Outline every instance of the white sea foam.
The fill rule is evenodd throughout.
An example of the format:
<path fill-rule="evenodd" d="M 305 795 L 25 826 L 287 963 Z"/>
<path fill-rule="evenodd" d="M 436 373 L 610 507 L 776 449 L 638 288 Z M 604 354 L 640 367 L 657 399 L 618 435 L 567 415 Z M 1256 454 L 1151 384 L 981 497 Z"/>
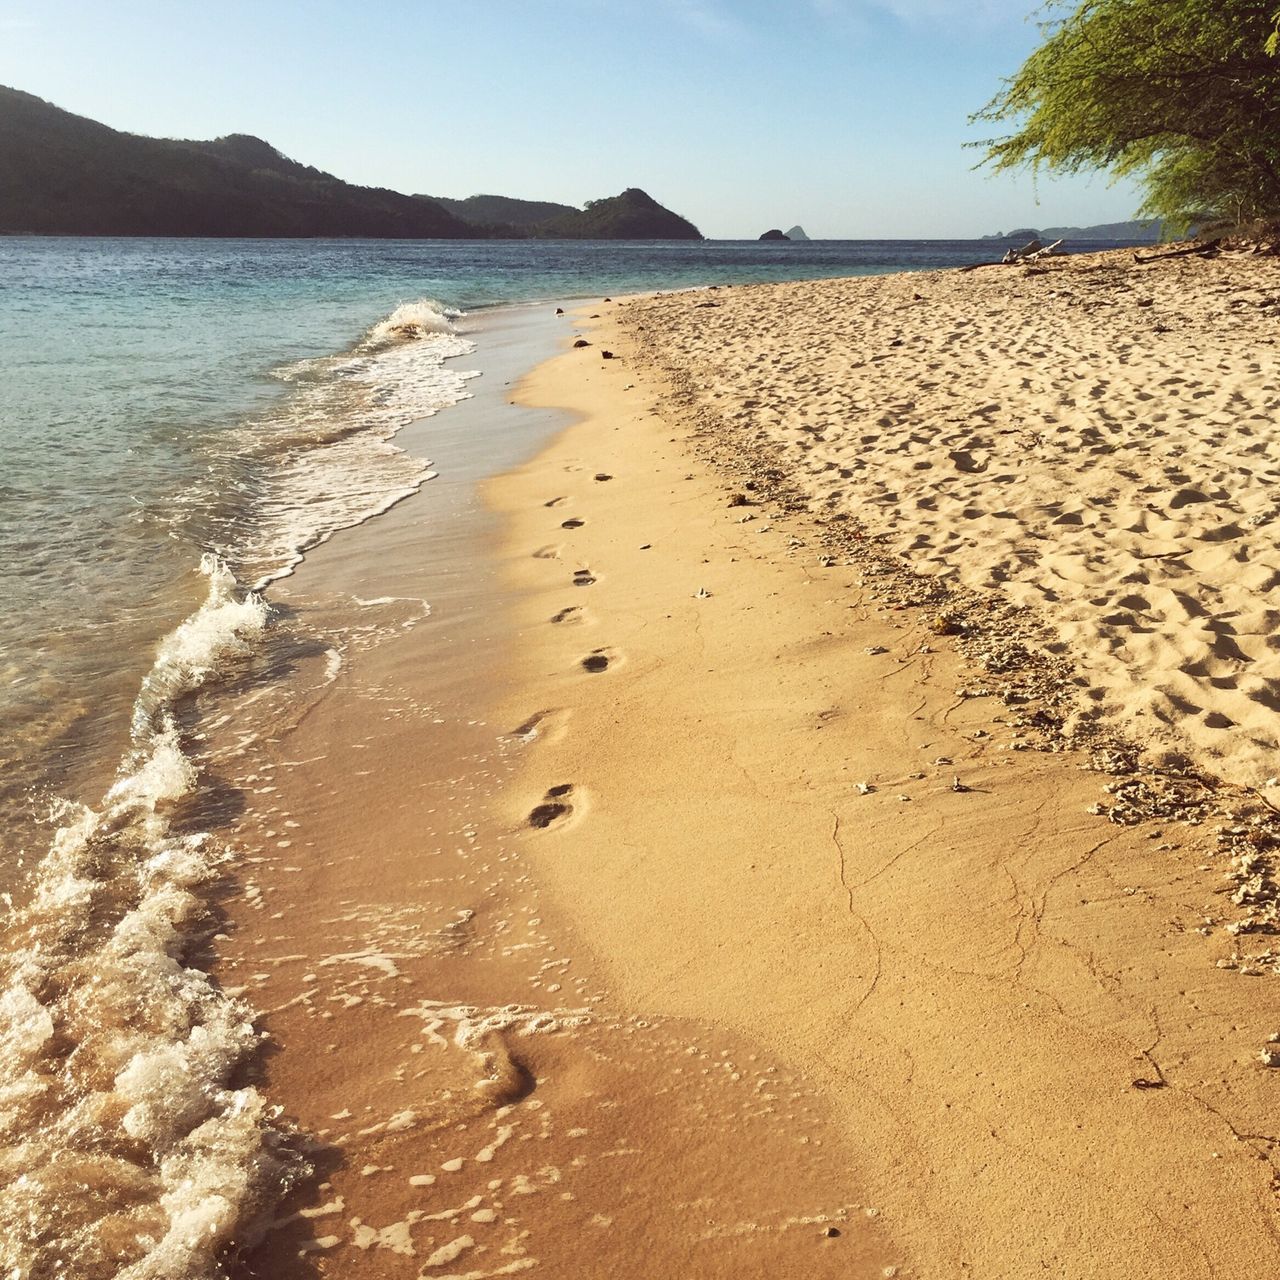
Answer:
<path fill-rule="evenodd" d="M 194 692 L 252 646 L 268 620 L 262 600 L 240 592 L 225 566 L 206 558 L 207 600 L 161 643 L 134 710 L 132 750 L 99 808 L 70 807 L 38 875 L 32 902 L 17 918 L 19 949 L 7 958 L 0 1007 L 0 1269 L 7 1280 L 86 1275 L 158 1280 L 220 1276 L 220 1255 L 232 1238 L 244 1239 L 250 1219 L 273 1202 L 290 1175 L 290 1161 L 276 1153 L 267 1107 L 254 1089 L 229 1087 L 232 1070 L 259 1041 L 250 1012 L 183 959 L 187 932 L 202 911 L 198 888 L 215 874 L 221 855 L 211 839 L 172 829 L 171 808 L 195 788 L 198 772 L 183 752 L 174 714 L 178 700 Z"/>
<path fill-rule="evenodd" d="M 339 531 L 380 515 L 413 493 L 436 474 L 427 460 L 413 457 L 393 442 L 403 428 L 469 396 L 465 384 L 479 373 L 457 370 L 445 363 L 474 351 L 476 345 L 456 332 L 454 322 L 461 315 L 429 300 L 405 303 L 369 330 L 348 354 L 292 363 L 275 371 L 292 388 L 281 406 L 220 438 L 219 447 L 240 481 L 225 531 L 219 535 L 219 552 L 240 566 L 257 590 L 293 571 L 307 552 Z"/>
<path fill-rule="evenodd" d="M 401 304 L 386 318 L 373 326 L 366 337 L 364 345 L 379 346 L 417 338 L 427 334 L 452 334 L 456 332 L 453 322 L 461 316 L 461 312 L 443 307 L 431 300 L 419 300 Z"/>
<path fill-rule="evenodd" d="M 212 838 L 178 827 L 174 815 L 199 786 L 198 770 L 183 748 L 179 711 L 184 701 L 251 655 L 269 622 L 269 609 L 255 590 L 241 590 L 227 560 L 260 586 L 291 570 L 307 551 L 336 532 L 385 511 L 434 475 L 429 465 L 392 443 L 403 427 L 465 397 L 468 374 L 445 364 L 473 350 L 444 308 L 426 301 L 401 305 L 343 356 L 302 362 L 277 372 L 290 387 L 278 410 L 221 434 L 218 490 L 196 495 L 191 508 L 210 520 L 216 551 L 200 565 L 209 586 L 204 604 L 162 640 L 132 709 L 130 751 L 98 807 L 66 804 L 26 906 L 13 917 L 15 945 L 0 969 L 0 1275 L 9 1280 L 112 1276 L 124 1280 L 213 1280 L 230 1242 L 244 1243 L 301 1167 L 274 1131 L 272 1111 L 252 1087 L 234 1087 L 234 1070 L 259 1042 L 251 1011 L 186 960 L 192 927 L 204 916 L 202 889 L 217 874 L 224 855 Z M 341 653 L 327 655 L 328 678 L 338 676 Z"/>

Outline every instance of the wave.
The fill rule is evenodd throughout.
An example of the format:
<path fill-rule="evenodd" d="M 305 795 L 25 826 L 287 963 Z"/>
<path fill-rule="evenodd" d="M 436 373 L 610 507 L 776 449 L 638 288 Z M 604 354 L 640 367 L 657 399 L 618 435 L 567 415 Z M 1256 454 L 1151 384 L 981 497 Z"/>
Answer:
<path fill-rule="evenodd" d="M 209 581 L 205 603 L 162 641 L 134 708 L 131 749 L 98 809 L 67 804 L 48 854 L 37 872 L 32 900 L 13 921 L 16 946 L 7 958 L 0 1000 L 0 1272 L 16 1280 L 69 1276 L 153 1280 L 220 1276 L 220 1256 L 233 1238 L 244 1241 L 256 1216 L 269 1208 L 302 1167 L 279 1142 L 272 1111 L 254 1088 L 230 1086 L 231 1072 L 259 1043 L 251 1011 L 183 959 L 190 931 L 205 912 L 198 889 L 215 875 L 225 856 L 207 835 L 174 830 L 173 807 L 196 788 L 197 769 L 184 752 L 175 716 L 178 704 L 255 647 L 268 622 L 268 609 L 259 596 L 241 592 L 226 566 L 207 556 L 200 567 Z"/>
<path fill-rule="evenodd" d="M 246 1244 L 305 1165 L 284 1140 L 275 1112 L 253 1087 L 235 1087 L 234 1072 L 261 1040 L 250 1007 L 224 993 L 187 955 L 193 931 L 206 919 L 204 893 L 228 857 L 210 834 L 185 829 L 177 815 L 191 812 L 200 773 L 183 746 L 180 711 L 201 689 L 235 671 L 259 647 L 271 617 L 260 590 L 335 533 L 384 512 L 436 474 L 393 442 L 402 428 L 468 396 L 465 383 L 478 374 L 448 368 L 445 362 L 476 350 L 454 327 L 459 314 L 423 299 L 400 305 L 342 355 L 294 363 L 275 372 L 289 389 L 275 408 L 216 434 L 206 487 L 192 491 L 176 520 L 212 550 L 200 563 L 208 587 L 203 604 L 162 639 L 132 705 L 129 750 L 97 807 L 60 802 L 55 835 L 34 876 L 28 904 L 12 914 L 0 968 L 0 1274 L 7 1280 L 211 1280 L 224 1274 L 222 1260 L 232 1243 Z"/>
<path fill-rule="evenodd" d="M 361 344 L 364 349 L 374 350 L 418 339 L 431 334 L 456 334 L 454 323 L 464 313 L 444 306 L 433 300 L 424 299 L 400 304 L 389 316 L 371 327 Z"/>
<path fill-rule="evenodd" d="M 393 441 L 405 427 L 469 397 L 466 385 L 479 372 L 456 370 L 445 362 L 475 352 L 475 344 L 455 331 L 460 314 L 431 299 L 405 303 L 368 329 L 352 349 L 341 355 L 294 362 L 273 371 L 291 390 L 277 407 L 221 434 L 212 445 L 214 471 L 229 491 L 215 496 L 198 491 L 191 495 L 192 504 L 217 510 L 219 496 L 225 500 L 209 534 L 209 542 L 256 590 L 292 572 L 308 552 L 334 534 L 383 513 L 436 475 L 428 460 L 412 456 Z"/>

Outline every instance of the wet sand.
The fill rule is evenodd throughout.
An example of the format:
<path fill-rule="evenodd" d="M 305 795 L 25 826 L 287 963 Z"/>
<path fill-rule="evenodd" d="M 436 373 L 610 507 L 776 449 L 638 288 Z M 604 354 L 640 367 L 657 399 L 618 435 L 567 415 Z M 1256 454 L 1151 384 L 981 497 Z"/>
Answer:
<path fill-rule="evenodd" d="M 704 291 L 588 307 L 577 320 L 590 345 L 548 359 L 514 393 L 496 367 L 454 426 L 500 423 L 523 443 L 465 475 L 430 445 L 442 477 L 390 514 L 316 554 L 278 596 L 290 615 L 287 698 L 248 714 L 277 728 L 236 755 L 234 720 L 214 730 L 242 855 L 215 947 L 221 976 L 267 1012 L 262 1084 L 305 1138 L 314 1169 L 236 1273 L 245 1276 L 985 1276 L 1205 1277 L 1277 1271 L 1276 1160 L 1270 809 L 1262 792 L 1217 783 L 1209 764 L 1257 758 L 1260 720 L 1241 749 L 1176 766 L 1202 739 L 1138 699 L 1150 683 L 1129 652 L 1084 640 L 1118 626 L 1105 599 L 1066 618 L 1025 585 L 1102 554 L 1040 508 L 1100 512 L 1092 537 L 1112 545 L 1113 453 L 1141 435 L 1148 353 L 1127 351 L 1123 395 L 1088 397 L 1114 419 L 1114 448 L 1093 454 L 1078 421 L 1077 465 L 1032 443 L 982 466 L 988 403 L 1031 380 L 1040 436 L 1080 373 L 1071 360 L 1018 373 L 1027 349 L 1100 342 L 1098 314 L 1140 288 L 1109 258 L 1095 307 L 1056 311 L 1031 274 L 946 274 Z M 1175 448 L 1197 493 L 1210 445 L 1251 440 L 1271 384 L 1245 367 L 1224 401 L 1201 373 L 1132 465 L 1154 478 Z M 1187 320 L 1185 369 L 1206 365 L 1217 313 L 1180 275 L 1140 286 Z M 923 446 L 943 407 L 907 409 L 943 336 L 954 333 L 952 374 L 934 389 L 970 434 Z M 1148 591 L 1243 590 L 1202 556 Z M 963 519 L 964 486 L 995 469 L 1011 498 Z M 560 329 L 509 351 L 509 379 L 572 335 Z M 1113 538 L 1124 567 L 1143 558 L 1141 528 Z M 1015 570 L 1025 535 L 1045 573 L 1020 578 Z M 1266 564 L 1267 546 L 1245 537 L 1247 566 Z M 1266 487 L 1240 463 L 1239 493 Z M 944 298 L 946 326 L 916 296 Z"/>
<path fill-rule="evenodd" d="M 271 590 L 279 622 L 265 666 L 206 708 L 207 768 L 220 796 L 219 830 L 238 851 L 209 950 L 220 980 L 259 1009 L 269 1039 L 253 1074 L 313 1167 L 234 1269 L 235 1276 L 316 1276 L 687 1275 L 875 1276 L 895 1262 L 831 1113 L 807 1074 L 729 1029 L 619 999 L 571 914 L 548 900 L 530 859 L 544 831 L 528 824 L 515 779 L 531 749 L 555 737 L 555 718 L 522 709 L 516 598 L 500 577 L 499 520 L 479 503 L 477 479 L 525 458 L 566 415 L 511 407 L 507 382 L 552 352 L 566 330 L 514 314 L 483 336 L 475 398 L 404 434 L 402 444 L 433 459 L 440 474 L 416 498 L 311 554 L 297 575 Z"/>

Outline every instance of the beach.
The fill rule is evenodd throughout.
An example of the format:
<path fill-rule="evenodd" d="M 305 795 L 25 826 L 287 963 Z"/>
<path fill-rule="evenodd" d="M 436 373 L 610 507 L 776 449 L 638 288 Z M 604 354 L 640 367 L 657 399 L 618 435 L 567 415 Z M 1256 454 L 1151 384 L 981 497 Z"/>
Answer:
<path fill-rule="evenodd" d="M 303 1277 L 690 1276 L 1212 1276 L 1276 1271 L 1274 928 L 1277 555 L 1272 544 L 1274 267 L 1246 254 L 1140 263 L 1116 251 L 1006 267 L 700 288 L 502 309 L 398 336 L 385 350 L 391 391 L 440 343 L 466 360 L 438 413 L 400 425 L 389 460 L 426 481 L 313 540 L 255 596 L 212 561 L 195 584 L 209 599 L 163 641 L 134 711 L 134 743 L 99 810 L 76 809 L 35 879 L 34 910 L 14 917 L 5 1260 L 25 1275 Z"/>
<path fill-rule="evenodd" d="M 1108 0 L 1037 9 L 957 0 L 732 4 L 402 6 L 391 21 L 345 6 L 116 7 L 105 24 L 71 0 L 0 20 L 0 352 L 0 1280 L 1215 1280 L 1280 1277 L 1280 232 L 1280 14 L 1259 4 Z"/>
<path fill-rule="evenodd" d="M 1163 263 L 1142 273 L 1117 256 L 1052 264 L 1048 286 L 1071 293 L 1106 272 L 1115 308 L 1132 292 L 1182 317 L 1179 393 L 1145 444 L 1142 388 L 1169 374 L 1167 353 L 1129 351 L 1122 385 L 1089 400 L 1114 449 L 1090 453 L 1090 423 L 1072 416 L 1075 463 L 1024 438 L 1051 432 L 1082 373 L 1108 391 L 1103 351 L 1134 318 L 1046 304 L 1045 278 L 1020 269 L 695 291 L 588 305 L 560 347 L 510 394 L 556 436 L 483 485 L 492 521 L 458 583 L 483 575 L 488 602 L 477 613 L 436 597 L 454 657 L 441 667 L 432 622 L 354 658 L 311 724 L 285 740 L 301 763 L 334 733 L 366 744 L 358 782 L 317 764 L 270 775 L 313 869 L 301 872 L 287 850 L 257 867 L 219 950 L 219 973 L 249 987 L 273 1037 L 259 1083 L 307 1140 L 314 1169 L 236 1274 L 840 1276 L 1210 1276 L 1276 1269 L 1272 960 L 1268 791 L 1219 780 L 1213 769 L 1265 769 L 1264 721 L 1205 748 L 1152 686 L 1175 665 L 1139 666 L 1099 585 L 1045 602 L 1029 594 L 1108 550 L 1115 580 L 1142 569 L 1151 600 L 1231 592 L 1232 618 L 1256 619 L 1275 601 L 1245 588 L 1273 557 L 1261 536 L 1235 538 L 1245 572 L 1212 577 L 1219 531 L 1263 511 L 1266 476 L 1229 456 L 1269 439 L 1257 412 L 1275 387 L 1246 364 L 1267 316 L 1226 302 L 1266 286 L 1267 263 Z M 1190 489 L 1212 500 L 1167 505 L 1188 556 L 1147 561 L 1116 468 L 1162 484 L 1176 448 Z M 316 560 L 316 582 L 404 571 L 419 544 L 384 518 L 348 541 L 343 562 Z M 952 406 L 1001 404 L 954 430 L 924 406 L 932 348 L 970 319 L 943 384 Z M 1207 686 L 1229 701 L 1268 678 L 1263 644 L 1253 668 Z M 998 363 L 1007 334 L 1019 338 L 1010 365 L 1052 348 L 1058 362 L 1018 376 Z M 1196 642 L 1163 617 L 1143 634 L 1179 654 Z M 415 686 L 429 711 L 387 717 Z M 1053 524 L 1060 512 L 1089 512 L 1095 545 L 1075 522 Z"/>
<path fill-rule="evenodd" d="M 620 1000 L 571 912 L 555 906 L 532 867 L 521 775 L 527 755 L 565 730 L 559 710 L 523 706 L 522 629 L 497 516 L 479 503 L 477 480 L 515 464 L 567 418 L 563 410 L 512 407 L 510 383 L 565 339 L 549 308 L 536 319 L 514 312 L 483 327 L 486 371 L 471 398 L 429 429 L 442 469 L 426 502 L 405 504 L 315 553 L 271 594 L 293 637 L 288 670 L 246 702 L 237 690 L 211 705 L 206 770 L 243 801 L 223 833 L 241 855 L 218 896 L 220 919 L 209 952 L 224 992 L 260 1009 L 265 1051 L 239 1080 L 284 1107 L 277 1143 L 307 1165 L 284 1204 L 268 1211 L 233 1273 L 243 1276 L 595 1274 L 602 1265 L 622 1272 L 732 1276 L 762 1265 L 786 1275 L 880 1275 L 891 1262 L 871 1204 L 847 1178 L 853 1157 L 808 1074 L 724 1026 Z"/>

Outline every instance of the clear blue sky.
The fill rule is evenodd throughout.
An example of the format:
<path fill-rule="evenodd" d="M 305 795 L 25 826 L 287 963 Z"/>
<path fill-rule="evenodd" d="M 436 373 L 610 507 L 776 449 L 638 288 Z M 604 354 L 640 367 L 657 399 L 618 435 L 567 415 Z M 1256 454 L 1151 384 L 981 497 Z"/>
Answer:
<path fill-rule="evenodd" d="M 1037 43 L 1037 27 L 1026 17 L 1039 0 L 428 0 L 364 3 L 335 0 L 0 0 L 0 81 L 121 129 L 160 136 L 208 138 L 236 131 L 260 135 L 291 156 L 358 183 L 453 196 L 489 192 L 573 203 L 639 186 L 716 238 L 747 237 L 798 222 L 819 237 L 964 237 L 1024 225 L 1075 224 L 1127 219 L 1140 201 L 1133 190 L 1098 177 L 1056 181 L 988 177 L 962 143 L 984 135 L 966 122 Z"/>

